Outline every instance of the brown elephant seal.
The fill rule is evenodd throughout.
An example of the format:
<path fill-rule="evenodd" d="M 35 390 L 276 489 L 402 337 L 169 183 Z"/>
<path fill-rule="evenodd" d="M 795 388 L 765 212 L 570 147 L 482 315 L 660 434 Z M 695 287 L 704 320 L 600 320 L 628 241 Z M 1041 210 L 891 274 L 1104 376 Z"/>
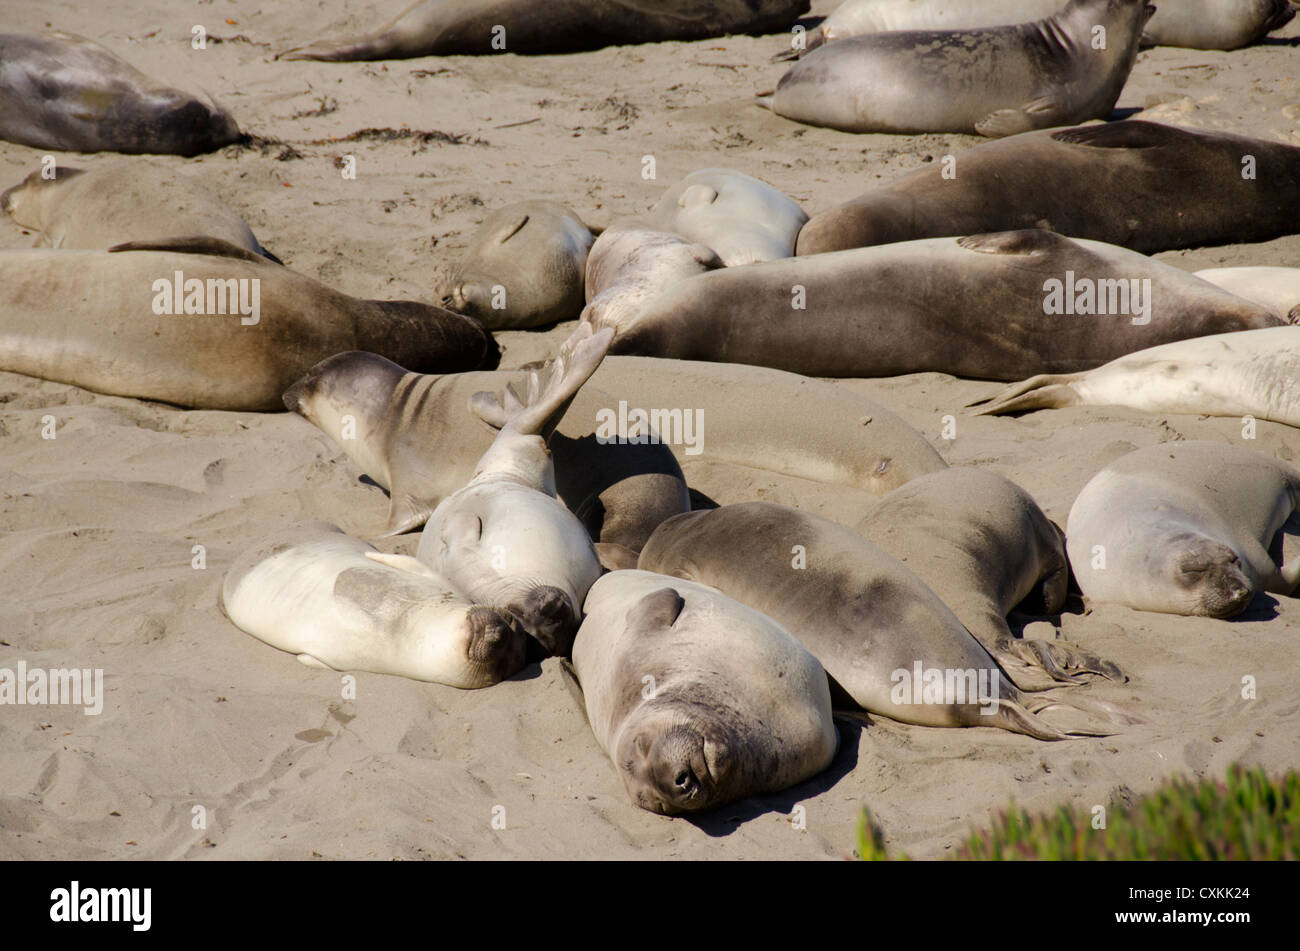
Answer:
<path fill-rule="evenodd" d="M 1145 253 L 1207 245 L 1264 241 L 1295 231 L 1300 212 L 1300 148 L 1226 134 L 1184 130 L 1149 122 L 1127 120 L 1115 123 L 1036 132 L 984 144 L 880 186 L 839 207 L 813 216 L 800 232 L 795 253 L 805 255 L 916 239 L 1042 227 L 1073 237 L 1108 242 Z M 1184 200 L 1190 192 L 1202 196 L 1197 202 Z"/>
<path fill-rule="evenodd" d="M 0 139 L 39 148 L 69 151 L 174 154 L 192 157 L 237 142 L 243 137 L 234 119 L 216 104 L 162 84 L 135 69 L 95 42 L 69 33 L 53 32 L 40 34 L 14 33 L 0 34 Z"/>
<path fill-rule="evenodd" d="M 127 244 L 107 251 L 23 250 L 0 252 L 0 369 L 78 386 L 106 394 L 156 400 L 192 408 L 265 411 L 282 409 L 281 393 L 315 363 L 337 351 L 364 347 L 423 370 L 451 371 L 495 365 L 500 354 L 493 339 L 474 320 L 428 305 L 413 302 L 360 300 L 338 292 L 243 249 L 209 238 Z"/>
<path fill-rule="evenodd" d="M 559 497 L 583 521 L 593 540 L 637 553 L 659 522 L 690 507 L 680 463 L 702 458 L 826 483 L 848 485 L 880 497 L 919 475 L 941 469 L 947 464 L 925 438 L 886 407 L 832 384 L 766 368 L 633 357 L 607 357 L 564 414 L 550 440 Z M 493 438 L 492 429 L 466 411 L 470 398 L 479 391 L 499 392 L 523 379 L 520 371 L 490 371 L 439 376 L 413 374 L 374 354 L 342 353 L 321 362 L 284 394 L 285 405 L 314 424 L 392 497 L 385 532 L 394 533 L 418 527 L 441 500 L 466 483 Z"/>
<path fill-rule="evenodd" d="M 477 416 L 499 431 L 479 462 L 470 481 L 440 502 L 427 519 L 415 556 L 473 600 L 510 610 L 547 654 L 567 655 L 581 618 L 583 600 L 603 569 L 585 526 L 558 500 L 553 460 L 546 442 L 576 394 L 598 366 L 613 335 L 609 330 L 593 332 L 589 325 L 580 324 L 545 368 L 529 372 L 527 390 L 522 398 L 510 387 L 501 398 L 487 392 L 474 395 L 469 406 Z"/>
<path fill-rule="evenodd" d="M 797 202 L 765 182 L 735 170 L 716 168 L 693 172 L 667 192 L 647 218 L 652 225 L 710 248 L 727 267 L 792 257 L 798 232 L 809 218 Z"/>
<path fill-rule="evenodd" d="M 1293 384 L 1300 376 L 1300 326 L 1286 326 L 1199 337 L 1138 351 L 1086 372 L 1071 374 L 1039 375 L 1007 388 L 979 406 L 978 414 L 1001 414 L 1078 405 L 1114 405 L 1152 413 L 1171 413 L 1264 419 L 1300 428 L 1300 389 Z"/>
<path fill-rule="evenodd" d="M 800 510 L 767 502 L 750 502 L 676 516 L 659 526 L 643 550 L 637 567 L 705 584 L 768 616 L 790 632 L 822 663 L 837 689 L 860 709 L 909 723 L 936 727 L 991 726 L 1047 740 L 1065 739 L 1068 733 L 1095 734 L 1102 731 L 1078 723 L 1055 725 L 1042 714 L 1057 708 L 1067 717 L 1081 713 L 1074 705 L 1048 696 L 1022 693 L 941 599 L 899 561 L 850 528 Z"/>
<path fill-rule="evenodd" d="M 1297 13 L 1289 0 L 1164 0 L 1144 32 L 1144 41 L 1153 45 L 1183 47 L 1207 50 L 1233 50 L 1250 45 L 1290 22 Z"/>
<path fill-rule="evenodd" d="M 469 411 L 471 397 L 482 391 L 500 392 L 525 380 L 522 371 L 486 371 L 439 375 L 412 374 L 382 356 L 361 352 L 344 352 L 322 361 L 284 393 L 285 405 L 318 427 L 372 479 L 390 493 L 390 509 L 383 533 L 395 534 L 422 526 L 436 505 L 472 479 L 475 467 L 494 441 L 497 432 Z M 557 495 L 583 523 L 594 541 L 636 552 L 661 520 L 690 508 L 685 479 L 669 445 L 658 442 L 634 443 L 597 440 L 595 433 L 601 408 L 618 405 L 614 397 L 589 384 L 580 390 L 547 441 L 554 460 Z"/>
<path fill-rule="evenodd" d="M 607 574 L 592 587 L 585 605 L 586 615 L 573 647 L 573 667 L 581 687 L 587 718 L 597 741 L 616 766 L 630 799 L 643 809 L 665 815 L 708 810 L 746 797 L 775 793 L 815 776 L 830 765 L 838 744 L 826 674 L 817 660 L 775 621 L 702 585 L 643 571 L 623 570 Z"/>
<path fill-rule="evenodd" d="M 964 237 L 920 240 L 725 269 L 691 277 L 651 298 L 633 318 L 618 323 L 614 353 L 762 365 L 812 376 L 869 377 L 932 371 L 974 378 L 1013 379 L 1037 372 L 1075 372 L 1155 344 L 1208 334 L 1281 325 L 1273 314 L 1170 266 L 1119 247 L 1067 238 L 1047 231 L 1031 230 Z"/>
<path fill-rule="evenodd" d="M 1300 470 L 1262 453 L 1222 443 L 1191 441 L 1150 446 L 1122 456 L 1091 479 L 1077 496 L 1067 522 L 1067 548 L 1074 573 L 1084 594 L 1092 601 L 1120 603 L 1142 611 L 1227 618 L 1240 614 L 1261 591 L 1292 595 L 1300 581 L 1300 561 L 1283 562 L 1283 534 L 1300 535 L 1300 525 L 1293 517 L 1300 506 Z"/>
<path fill-rule="evenodd" d="M 595 238 L 587 227 L 570 209 L 551 201 L 528 201 L 508 205 L 489 215 L 477 231 L 446 288 L 441 303 L 449 309 L 475 317 L 489 330 L 525 329 L 577 318 L 584 305 L 584 277 L 588 253 Z"/>
<path fill-rule="evenodd" d="M 387 555 L 327 524 L 302 527 L 248 551 L 235 562 L 223 582 L 222 609 L 236 626 L 271 645 L 294 654 L 308 666 L 389 674 L 468 689 L 492 685 L 518 672 L 525 665 L 525 636 L 517 621 L 506 612 L 474 604 L 459 595 L 451 584 L 411 557 Z"/>
<path fill-rule="evenodd" d="M 128 242 L 186 238 L 197 235 L 212 237 L 279 262 L 260 244 L 242 217 L 192 177 L 153 162 L 137 159 L 98 166 L 88 171 L 64 166 L 55 167 L 53 178 L 46 178 L 42 169 L 32 172 L 22 182 L 0 193 L 0 206 L 21 226 L 39 233 L 37 247 L 77 249 L 104 249 Z"/>
<path fill-rule="evenodd" d="M 1154 9 L 1143 0 L 1071 0 L 1058 12 L 1040 21 L 973 30 L 893 32 L 858 36 L 821 46 L 792 66 L 770 96 L 759 101 L 777 114 L 803 123 L 846 131 L 899 133 L 962 132 L 998 137 L 1109 116 L 1137 58 L 1142 30 Z"/>
<path fill-rule="evenodd" d="M 854 36 L 888 31 L 969 29 L 1028 22 L 1051 16 L 1060 10 L 1064 0 L 845 0 L 821 23 L 809 46 Z M 1232 50 L 1251 44 L 1290 21 L 1295 13 L 1287 0 L 1163 0 L 1143 31 L 1142 44 L 1217 50 Z"/>
<path fill-rule="evenodd" d="M 703 39 L 733 33 L 763 33 L 786 28 L 810 8 L 810 0 L 549 0 L 544 5 L 524 0 L 419 0 L 387 25 L 362 36 L 321 40 L 277 54 L 277 59 L 345 61 L 501 52 L 567 52 L 593 49 L 609 45 Z"/>
<path fill-rule="evenodd" d="M 973 468 L 954 467 L 916 478 L 883 498 L 856 527 L 863 536 L 899 560 L 938 596 L 1021 689 L 1042 689 L 1060 682 L 1081 683 L 1076 674 L 1092 673 L 1114 680 L 1125 679 L 1117 666 L 1066 642 L 1014 638 L 1006 615 L 1030 598 L 1041 613 L 1058 614 L 1065 603 L 1069 571 L 1063 534 L 1025 490 L 1001 475 Z"/>

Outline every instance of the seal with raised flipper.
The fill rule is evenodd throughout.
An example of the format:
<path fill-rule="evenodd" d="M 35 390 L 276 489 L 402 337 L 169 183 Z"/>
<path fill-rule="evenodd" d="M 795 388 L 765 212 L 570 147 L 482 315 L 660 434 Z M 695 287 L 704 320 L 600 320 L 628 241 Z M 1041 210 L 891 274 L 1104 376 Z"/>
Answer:
<path fill-rule="evenodd" d="M 914 479 L 884 497 L 857 525 L 858 532 L 898 559 L 935 592 L 1021 689 L 1042 689 L 1058 683 L 1080 683 L 1079 674 L 1097 674 L 1116 681 L 1125 679 L 1117 666 L 1080 647 L 1061 641 L 1014 637 L 1006 617 L 1022 603 L 1031 602 L 1034 610 L 1057 615 L 1065 603 L 1069 571 L 1063 534 L 1024 489 L 997 473 L 966 467 L 953 467 Z"/>
<path fill-rule="evenodd" d="M 468 689 L 489 686 L 515 674 L 524 666 L 526 638 L 516 619 L 504 611 L 474 604 L 459 595 L 451 585 L 413 557 L 385 554 L 327 524 L 316 523 L 282 534 L 242 555 L 228 572 L 222 587 L 222 608 L 236 626 L 271 645 L 294 654 L 308 666 L 389 674 Z"/>
<path fill-rule="evenodd" d="M 562 52 L 588 50 L 608 45 L 702 39 L 733 33 L 762 33 L 786 28 L 810 8 L 809 0 L 548 0 L 543 4 L 528 0 L 419 0 L 388 24 L 358 37 L 324 39 L 277 54 L 277 59 L 343 61 L 504 52 Z"/>
<path fill-rule="evenodd" d="M 837 707 L 863 710 L 903 722 L 934 727 L 991 726 L 1047 740 L 1109 732 L 1072 701 L 1020 691 L 941 599 L 901 562 L 851 528 L 797 509 L 766 502 L 750 502 L 676 516 L 659 526 L 643 550 L 637 567 L 705 584 L 766 615 L 788 630 L 821 662 L 832 680 Z"/>
<path fill-rule="evenodd" d="M 1187 130 L 1145 121 L 1125 121 L 1033 132 L 983 144 L 883 184 L 838 207 L 813 216 L 801 230 L 795 252 L 803 255 L 926 238 L 1032 228 L 1123 246 L 1147 254 L 1188 247 L 1264 241 L 1294 232 L 1300 215 L 1300 148 L 1226 133 Z M 1189 192 L 1203 197 L 1186 202 Z"/>
<path fill-rule="evenodd" d="M 0 138 L 32 147 L 69 151 L 174 154 L 190 157 L 240 141 L 242 134 L 231 115 L 215 103 L 164 85 L 140 72 L 94 41 L 68 33 L 0 33 Z"/>
<path fill-rule="evenodd" d="M 1286 560 L 1287 537 L 1300 535 L 1300 469 L 1266 454 L 1228 444 L 1204 441 L 1186 441 L 1153 445 L 1127 454 L 1106 466 L 1082 488 L 1071 509 L 1066 529 L 1067 548 L 1073 570 L 1084 595 L 1092 601 L 1120 603 L 1139 610 L 1230 619 L 1243 612 L 1260 592 L 1292 595 L 1300 581 L 1300 559 Z"/>
<path fill-rule="evenodd" d="M 792 66 L 771 95 L 758 100 L 777 114 L 803 123 L 851 132 L 919 133 L 934 132 L 978 133 L 992 138 L 1109 116 L 1137 58 L 1142 30 L 1154 9 L 1143 0 L 1069 0 L 1062 10 L 1039 21 L 969 30 L 892 32 L 857 36 L 820 46 Z"/>
<path fill-rule="evenodd" d="M 282 410 L 282 392 L 319 360 L 339 351 L 364 347 L 421 370 L 449 372 L 495 366 L 500 356 L 495 340 L 472 319 L 423 303 L 361 300 L 338 292 L 249 251 L 212 238 L 198 238 L 127 243 L 107 250 L 20 250 L 0 252 L 0 369 L 79 386 L 106 394 L 156 400 L 192 408 L 255 411 Z"/>
<path fill-rule="evenodd" d="M 768 366 L 810 376 L 873 377 L 932 371 L 974 378 L 1011 380 L 1037 372 L 1077 372 L 1147 347 L 1184 338 L 1282 325 L 1273 313 L 1166 264 L 1116 246 L 1068 238 L 1042 229 L 912 241 L 722 269 L 684 279 L 611 322 L 589 310 L 584 313 L 598 325 L 617 327 L 611 353 Z"/>
<path fill-rule="evenodd" d="M 70 249 L 105 249 L 128 242 L 186 238 L 203 234 L 281 263 L 262 247 L 244 219 L 231 207 L 189 175 L 148 160 L 136 159 L 102 165 L 86 170 L 62 166 L 32 172 L 22 182 L 0 193 L 0 206 L 22 227 L 39 232 L 37 246 Z"/>
<path fill-rule="evenodd" d="M 603 576 L 588 593 L 584 620 L 573 647 L 573 669 L 580 684 L 587 718 L 598 743 L 615 764 L 630 799 L 644 810 L 670 815 L 709 809 L 747 797 L 777 792 L 809 779 L 829 766 L 838 744 L 826 674 L 814 656 L 774 620 L 705 586 L 645 571 L 620 569 Z"/>
<path fill-rule="evenodd" d="M 442 306 L 474 317 L 490 330 L 525 329 L 576 318 L 584 306 L 584 279 L 587 257 L 595 237 L 577 215 L 563 205 L 548 201 L 527 201 L 508 205 L 489 215 L 477 231 L 443 292 Z"/>

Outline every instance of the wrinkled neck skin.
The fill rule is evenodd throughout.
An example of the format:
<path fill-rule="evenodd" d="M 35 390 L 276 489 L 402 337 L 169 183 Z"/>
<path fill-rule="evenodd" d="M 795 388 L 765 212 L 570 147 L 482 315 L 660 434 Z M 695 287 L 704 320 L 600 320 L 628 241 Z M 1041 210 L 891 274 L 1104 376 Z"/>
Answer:
<path fill-rule="evenodd" d="M 1138 15 L 1145 17 L 1143 4 L 1135 4 L 1134 14 L 1110 18 L 1107 4 L 1103 2 L 1073 4 L 1051 17 L 1038 21 L 1034 25 L 1043 42 L 1055 57 L 1066 60 L 1078 57 L 1082 63 L 1092 63 L 1090 54 L 1107 57 L 1132 45 L 1135 50 L 1139 31 L 1131 29 L 1131 16 Z M 1092 29 L 1103 25 L 1106 29 L 1106 49 L 1092 50 Z"/>
<path fill-rule="evenodd" d="M 557 497 L 553 460 L 544 440 L 540 436 L 519 434 L 506 429 L 500 432 L 492 445 L 480 460 L 469 486 L 493 482 L 511 482 L 542 492 L 553 498 Z"/>

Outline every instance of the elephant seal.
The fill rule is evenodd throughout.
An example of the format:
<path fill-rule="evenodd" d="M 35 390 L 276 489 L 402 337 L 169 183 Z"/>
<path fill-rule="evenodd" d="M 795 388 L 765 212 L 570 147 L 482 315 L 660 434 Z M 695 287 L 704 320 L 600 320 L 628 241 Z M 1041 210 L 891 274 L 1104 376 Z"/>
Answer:
<path fill-rule="evenodd" d="M 1196 276 L 1241 297 L 1261 305 L 1293 324 L 1300 324 L 1300 268 L 1276 267 L 1236 267 L 1206 269 L 1194 272 Z"/>
<path fill-rule="evenodd" d="M 813 216 L 800 232 L 795 253 L 805 255 L 885 243 L 1033 227 L 1118 245 L 1148 254 L 1186 247 L 1263 241 L 1294 232 L 1300 212 L 1300 148 L 1227 134 L 1185 130 L 1144 121 L 1127 121 L 1029 133 L 982 145 L 878 187 L 839 207 Z M 1189 203 L 1182 196 L 1193 192 L 1205 198 Z"/>
<path fill-rule="evenodd" d="M 708 459 L 825 483 L 848 485 L 880 497 L 919 475 L 945 468 L 945 462 L 924 437 L 887 408 L 835 385 L 767 368 L 631 357 L 606 357 L 587 385 L 579 391 L 550 438 L 559 497 L 581 519 L 595 542 L 638 552 L 659 522 L 690 507 L 679 460 Z M 500 391 L 522 379 L 517 371 L 486 371 L 437 376 L 414 374 L 372 353 L 342 353 L 321 362 L 284 394 L 285 405 L 314 424 L 392 497 L 385 533 L 396 533 L 420 526 L 439 502 L 467 482 L 492 440 L 492 429 L 465 410 L 478 391 Z M 624 403 L 628 431 L 619 431 L 619 406 Z"/>
<path fill-rule="evenodd" d="M 813 35 L 811 46 L 859 35 L 891 31 L 971 29 L 1021 23 L 1049 17 L 1061 9 L 1064 0 L 846 0 L 831 13 Z M 1248 45 L 1289 22 L 1295 14 L 1287 0 L 1164 0 L 1143 30 L 1142 44 L 1229 51 Z"/>
<path fill-rule="evenodd" d="M 1075 674 L 1094 673 L 1116 681 L 1125 679 L 1116 666 L 1083 649 L 1062 642 L 1015 638 L 1006 620 L 1008 613 L 1030 598 L 1046 614 L 1059 614 L 1066 598 L 1069 571 L 1063 534 L 1024 489 L 998 474 L 968 467 L 953 467 L 916 478 L 885 496 L 857 525 L 858 532 L 905 565 L 940 598 L 1020 688 L 1034 690 L 1063 683 L 1082 683 Z"/>
<path fill-rule="evenodd" d="M 859 708 L 903 722 L 935 727 L 992 726 L 1047 740 L 1065 739 L 1068 732 L 1097 733 L 1097 729 L 1075 723 L 1062 730 L 1039 714 L 1051 709 L 1078 714 L 1079 708 L 1050 696 L 1022 694 L 940 598 L 900 562 L 853 530 L 810 513 L 768 502 L 750 502 L 675 516 L 658 527 L 641 553 L 638 567 L 709 586 L 768 616 L 790 632 L 822 663 L 838 692 Z"/>
<path fill-rule="evenodd" d="M 362 541 L 344 535 L 331 525 L 305 527 L 246 552 L 227 573 L 222 590 L 222 608 L 235 626 L 277 648 L 293 653 L 308 666 L 389 674 L 468 689 L 492 685 L 518 672 L 525 664 L 525 636 L 517 621 L 506 612 L 473 604 L 460 596 L 447 581 L 410 556 L 383 555 Z"/>
<path fill-rule="evenodd" d="M 811 778 L 830 766 L 838 745 L 826 675 L 818 661 L 775 621 L 704 586 L 643 571 L 622 569 L 603 576 L 588 593 L 585 619 L 574 643 L 573 668 L 580 683 L 587 717 L 598 743 L 616 766 L 630 799 L 643 809 L 665 815 L 706 810 L 747 797 L 775 793 Z"/>
<path fill-rule="evenodd" d="M 544 5 L 528 0 L 419 0 L 390 23 L 364 36 L 321 40 L 277 54 L 276 59 L 343 61 L 504 52 L 564 52 L 588 50 L 608 45 L 702 39 L 733 33 L 763 33 L 786 28 L 810 8 L 810 0 L 548 0 Z"/>
<path fill-rule="evenodd" d="M 371 478 L 390 493 L 390 511 L 382 533 L 395 534 L 422 526 L 437 504 L 470 481 L 480 458 L 488 451 L 497 433 L 468 409 L 473 395 L 483 391 L 501 391 L 524 380 L 520 371 L 485 371 L 440 375 L 411 374 L 391 361 L 370 352 L 345 352 L 323 360 L 284 393 L 284 404 L 319 428 Z M 690 508 L 685 477 L 667 444 L 601 441 L 594 435 L 600 408 L 618 405 L 613 397 L 588 384 L 580 390 L 547 442 L 554 460 L 557 496 L 579 517 L 595 542 L 638 551 L 660 520 Z"/>
<path fill-rule="evenodd" d="M 1193 441 L 1152 445 L 1123 456 L 1104 468 L 1083 487 L 1072 507 L 1067 524 L 1067 551 L 1080 588 L 1090 600 L 1123 604 L 1139 610 L 1230 619 L 1244 611 L 1259 592 L 1291 594 L 1300 582 L 1300 561 L 1283 564 L 1281 530 L 1292 519 L 1291 535 L 1300 532 L 1292 517 L 1300 505 L 1300 470 L 1262 453 L 1227 444 Z"/>
<path fill-rule="evenodd" d="M 915 241 L 730 268 L 691 277 L 651 298 L 633 318 L 619 322 L 612 352 L 768 366 L 811 376 L 872 377 L 931 371 L 984 379 L 1012 379 L 1036 372 L 1075 372 L 1142 348 L 1187 337 L 1280 325 L 1281 321 L 1267 311 L 1170 266 L 1125 249 L 1090 241 L 1076 241 L 1044 230 L 1023 231 Z"/>
<path fill-rule="evenodd" d="M 581 324 L 542 371 L 531 371 L 524 400 L 508 387 L 502 400 L 487 392 L 475 395 L 470 404 L 476 416 L 500 430 L 467 484 L 437 504 L 424 527 L 416 556 L 472 599 L 510 610 L 547 654 L 567 656 L 580 621 L 583 599 L 601 572 L 600 561 L 585 527 L 557 498 L 553 461 L 546 442 L 572 399 L 598 366 L 613 334 L 609 331 L 592 332 L 589 326 Z"/>
<path fill-rule="evenodd" d="M 235 120 L 216 104 L 162 84 L 135 69 L 97 43 L 69 33 L 55 32 L 39 34 L 0 33 L 0 139 L 39 148 L 69 151 L 176 154 L 188 157 L 215 150 L 243 139 Z"/>
<path fill-rule="evenodd" d="M 689 277 L 724 267 L 722 260 L 711 248 L 657 228 L 637 219 L 624 219 L 607 228 L 596 240 L 588 256 L 586 268 L 586 304 L 581 319 L 618 325 L 653 296 Z"/>
<path fill-rule="evenodd" d="M 432 306 L 413 302 L 361 300 L 344 295 L 248 251 L 209 237 L 123 244 L 107 251 L 21 250 L 0 252 L 0 369 L 82 387 L 106 394 L 156 400 L 192 408 L 264 411 L 282 409 L 282 391 L 320 359 L 339 351 L 363 346 L 423 370 L 451 371 L 495 365 L 500 354 L 494 341 L 474 320 Z"/>
<path fill-rule="evenodd" d="M 1250 45 L 1290 22 L 1297 12 L 1287 0 L 1164 0 L 1144 33 L 1144 41 L 1153 45 L 1183 47 L 1207 50 L 1233 50 Z"/>
<path fill-rule="evenodd" d="M 177 174 L 163 165 L 138 159 L 107 164 L 87 171 L 68 167 L 55 167 L 53 178 L 46 178 L 43 170 L 34 171 L 20 183 L 0 193 L 0 206 L 21 226 L 39 233 L 37 247 L 77 249 L 105 249 L 127 242 L 186 238 L 197 234 L 215 238 L 281 263 L 261 246 L 241 216 L 187 174 Z"/>
<path fill-rule="evenodd" d="M 668 191 L 648 216 L 649 223 L 665 231 L 672 232 L 712 249 L 727 267 L 792 257 L 798 232 L 809 218 L 797 202 L 761 180 L 731 169 L 707 169 L 692 173 Z"/>
<path fill-rule="evenodd" d="M 1077 405 L 1116 405 L 1153 413 L 1173 413 L 1235 417 L 1251 416 L 1300 428 L 1300 391 L 1293 383 L 1300 378 L 1300 326 L 1286 326 L 1199 337 L 1138 351 L 1081 374 L 1040 375 L 1010 386 L 979 407 L 977 414 L 1001 414 Z"/>
<path fill-rule="evenodd" d="M 772 94 L 758 101 L 778 114 L 803 123 L 851 132 L 973 132 L 993 138 L 1109 116 L 1137 58 L 1142 28 L 1155 9 L 1142 0 L 1070 0 L 1062 10 L 1040 21 L 974 30 L 895 32 L 858 36 L 821 46 L 790 67 Z"/>
<path fill-rule="evenodd" d="M 508 330 L 543 326 L 577 317 L 584 305 L 584 272 L 594 236 L 582 221 L 565 206 L 549 201 L 526 201 L 505 206 L 487 217 L 475 235 L 443 293 L 442 304 L 449 309 L 475 317 L 489 330 Z"/>

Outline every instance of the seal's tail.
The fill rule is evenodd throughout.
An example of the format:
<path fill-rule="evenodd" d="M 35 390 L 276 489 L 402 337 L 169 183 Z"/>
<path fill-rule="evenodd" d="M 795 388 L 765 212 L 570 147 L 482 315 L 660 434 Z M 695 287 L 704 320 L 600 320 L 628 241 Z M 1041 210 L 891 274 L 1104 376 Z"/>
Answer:
<path fill-rule="evenodd" d="M 529 370 L 526 379 L 526 393 L 522 398 L 512 385 L 507 385 L 501 399 L 489 391 L 475 393 L 470 402 L 472 411 L 480 418 L 496 428 L 524 435 L 535 435 L 548 439 L 579 390 L 600 365 L 614 337 L 613 327 L 595 331 L 590 323 L 580 322 L 574 332 L 561 346 L 556 356 L 539 369 Z"/>
<path fill-rule="evenodd" d="M 968 404 L 968 407 L 980 406 L 974 415 L 992 415 L 1046 408 L 1056 408 L 1078 404 L 1080 400 L 1079 393 L 1069 385 L 1083 378 L 1083 373 L 1053 375 L 1049 374 L 1037 375 L 1019 383 L 1012 384 L 1000 393 L 989 399 Z"/>

